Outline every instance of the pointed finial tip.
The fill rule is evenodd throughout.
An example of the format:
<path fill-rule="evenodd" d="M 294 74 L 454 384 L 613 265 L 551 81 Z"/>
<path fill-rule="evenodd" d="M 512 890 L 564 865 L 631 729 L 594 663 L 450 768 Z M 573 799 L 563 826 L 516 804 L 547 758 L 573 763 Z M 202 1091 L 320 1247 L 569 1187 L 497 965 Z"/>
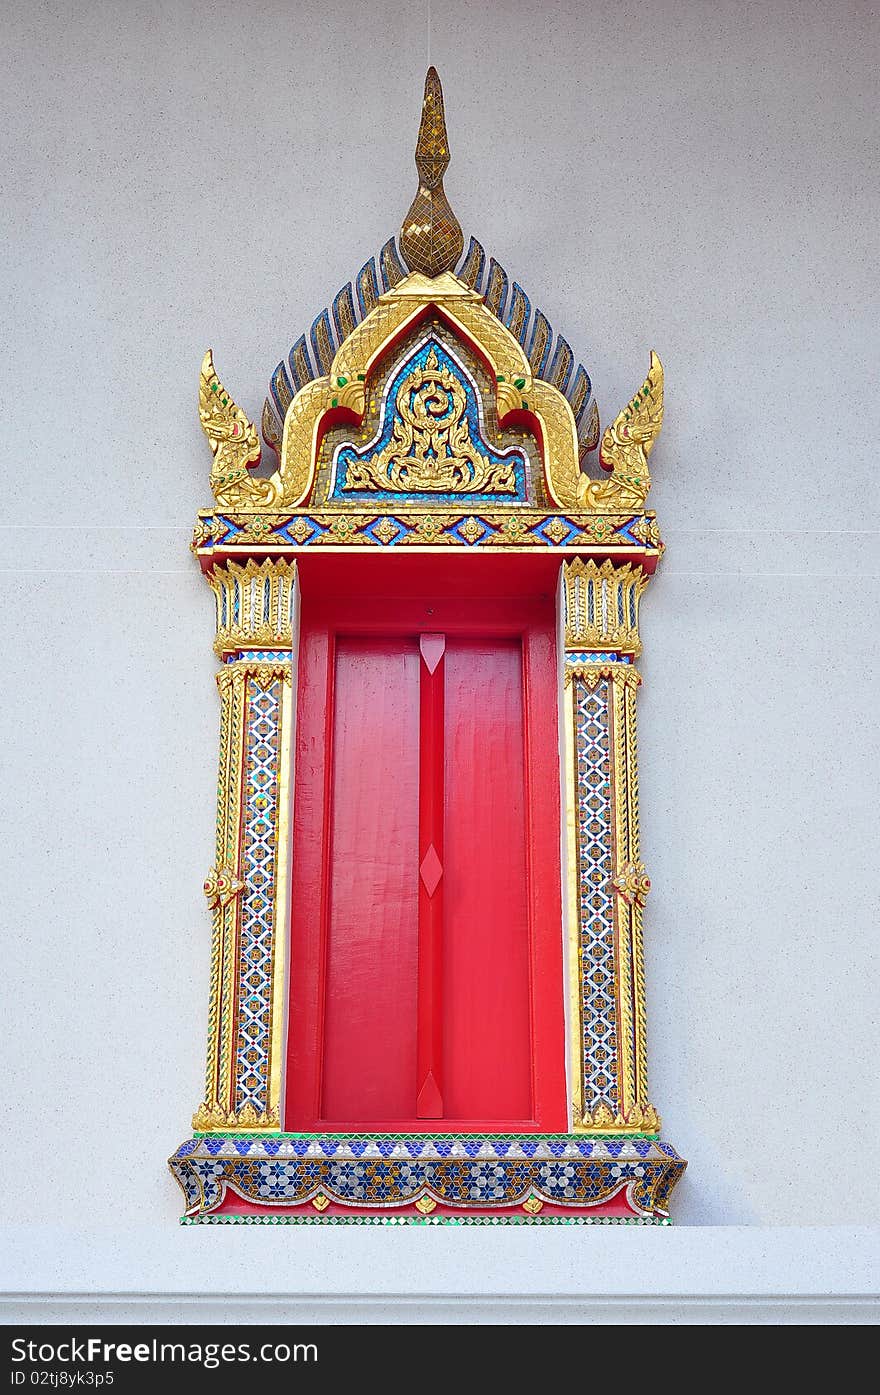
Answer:
<path fill-rule="evenodd" d="M 400 237 L 401 251 L 409 269 L 432 277 L 453 269 L 463 250 L 462 230 L 446 199 L 442 181 L 450 159 L 442 88 L 436 68 L 431 64 L 426 75 L 422 112 L 415 152 L 415 161 L 419 176 L 419 189 L 402 226 Z"/>
<path fill-rule="evenodd" d="M 442 88 L 436 69 L 432 66 L 428 70 L 426 77 L 422 112 L 415 153 L 415 161 L 421 182 L 429 188 L 437 188 L 449 164 L 449 149 Z"/>
<path fill-rule="evenodd" d="M 424 89 L 424 96 L 426 100 L 429 95 L 438 97 L 442 103 L 443 98 L 442 85 L 436 66 L 432 65 L 427 68 Z"/>

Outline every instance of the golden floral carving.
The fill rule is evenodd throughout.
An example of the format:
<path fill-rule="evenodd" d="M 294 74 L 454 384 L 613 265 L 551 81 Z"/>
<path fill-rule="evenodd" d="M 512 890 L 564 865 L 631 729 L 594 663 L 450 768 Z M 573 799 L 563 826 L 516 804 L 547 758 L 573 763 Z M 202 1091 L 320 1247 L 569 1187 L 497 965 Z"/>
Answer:
<path fill-rule="evenodd" d="M 440 520 L 431 515 L 424 515 L 416 522 L 416 531 L 421 541 L 429 544 L 435 541 L 442 530 L 443 525 Z"/>
<path fill-rule="evenodd" d="M 544 1203 L 542 1199 L 532 1194 L 522 1204 L 522 1209 L 530 1215 L 536 1215 L 543 1209 Z"/>
<path fill-rule="evenodd" d="M 562 519 L 557 517 L 547 524 L 544 530 L 545 534 L 557 543 L 564 541 L 569 536 L 570 530 L 566 523 Z"/>
<path fill-rule="evenodd" d="M 572 509 L 577 504 L 580 475 L 576 424 L 568 401 L 549 383 L 534 378 L 527 357 L 518 341 L 487 307 L 480 296 L 448 272 L 432 278 L 414 272 L 386 294 L 339 347 L 329 377 L 310 381 L 296 396 L 285 418 L 279 498 L 282 506 L 296 506 L 309 496 L 315 476 L 314 446 L 319 415 L 331 405 L 346 407 L 361 416 L 365 406 L 365 384 L 373 366 L 391 340 L 400 336 L 428 305 L 436 305 L 444 319 L 489 360 L 496 382 L 499 422 L 511 411 L 525 409 L 536 417 L 540 431 L 546 490 L 555 506 Z"/>
<path fill-rule="evenodd" d="M 271 518 L 260 515 L 245 515 L 241 520 L 242 531 L 248 541 L 262 542 L 271 534 L 272 528 Z"/>
<path fill-rule="evenodd" d="M 645 514 L 632 523 L 629 530 L 632 535 L 647 546 L 663 551 L 665 550 L 665 545 L 662 541 L 656 518 L 653 514 Z"/>
<path fill-rule="evenodd" d="M 206 543 L 211 541 L 222 532 L 222 526 L 214 518 L 200 518 L 194 527 L 190 550 L 195 554 Z"/>
<path fill-rule="evenodd" d="M 598 543 L 607 542 L 613 537 L 616 531 L 616 523 L 601 516 L 587 520 L 583 526 L 583 532 L 590 540 Z"/>
<path fill-rule="evenodd" d="M 651 881 L 643 864 L 630 862 L 622 867 L 612 881 L 613 887 L 623 899 L 631 906 L 644 907 L 651 888 Z"/>
<path fill-rule="evenodd" d="M 383 517 L 374 530 L 376 536 L 380 538 L 383 542 L 387 542 L 397 535 L 399 529 L 389 517 Z"/>
<path fill-rule="evenodd" d="M 203 889 L 209 908 L 225 907 L 244 889 L 244 883 L 227 867 L 217 868 L 212 866 L 203 884 Z"/>
<path fill-rule="evenodd" d="M 424 1195 L 415 1202 L 416 1209 L 423 1215 L 430 1215 L 436 1208 L 437 1204 L 435 1200 L 428 1195 Z"/>
<path fill-rule="evenodd" d="M 523 519 L 517 515 L 512 515 L 505 519 L 501 525 L 501 530 L 505 539 L 513 543 L 520 543 L 528 531 L 528 523 Z"/>
<path fill-rule="evenodd" d="M 320 1213 L 326 1210 L 331 1203 L 329 1198 L 323 1193 L 319 1192 L 312 1200 L 312 1205 L 316 1211 Z"/>
<path fill-rule="evenodd" d="M 475 517 L 471 516 L 462 524 L 459 531 L 469 542 L 473 542 L 479 539 L 485 531 L 484 527 Z"/>

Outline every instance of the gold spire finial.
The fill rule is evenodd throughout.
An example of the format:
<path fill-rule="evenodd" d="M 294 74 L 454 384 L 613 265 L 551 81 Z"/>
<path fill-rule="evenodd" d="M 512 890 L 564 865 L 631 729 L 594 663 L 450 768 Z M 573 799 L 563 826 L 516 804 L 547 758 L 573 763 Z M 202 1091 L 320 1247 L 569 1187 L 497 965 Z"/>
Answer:
<path fill-rule="evenodd" d="M 445 118 L 442 87 L 436 70 L 432 65 L 426 75 L 422 115 L 416 148 L 415 161 L 420 180 L 418 192 L 403 222 L 400 235 L 400 249 L 409 270 L 433 277 L 454 269 L 463 249 L 462 230 L 447 200 L 442 182 L 450 157 Z"/>

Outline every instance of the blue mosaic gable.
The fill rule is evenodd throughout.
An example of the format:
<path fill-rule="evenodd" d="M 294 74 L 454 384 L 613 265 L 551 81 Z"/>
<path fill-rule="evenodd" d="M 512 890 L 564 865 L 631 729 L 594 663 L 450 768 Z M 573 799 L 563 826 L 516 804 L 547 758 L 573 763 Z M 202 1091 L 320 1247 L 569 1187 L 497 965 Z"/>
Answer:
<path fill-rule="evenodd" d="M 361 448 L 347 442 L 337 447 L 334 457 L 332 489 L 329 500 L 350 502 L 412 499 L 440 504 L 528 502 L 529 463 L 524 451 L 516 446 L 498 452 L 486 439 L 479 394 L 476 384 L 464 367 L 439 340 L 430 336 L 401 364 L 387 385 L 381 404 L 380 425 L 374 438 Z M 445 492 L 422 488 L 356 488 L 350 483 L 352 467 L 374 464 L 407 427 L 398 409 L 398 398 L 408 378 L 416 371 L 427 372 L 428 358 L 434 355 L 439 372 L 451 374 L 462 390 L 464 397 L 463 423 L 466 427 L 468 446 L 495 467 L 511 469 L 514 484 L 512 489 L 470 489 L 466 487 Z M 431 411 L 431 418 L 442 426 L 453 423 L 458 412 L 447 392 L 444 412 Z M 439 403 L 439 393 L 430 400 Z"/>

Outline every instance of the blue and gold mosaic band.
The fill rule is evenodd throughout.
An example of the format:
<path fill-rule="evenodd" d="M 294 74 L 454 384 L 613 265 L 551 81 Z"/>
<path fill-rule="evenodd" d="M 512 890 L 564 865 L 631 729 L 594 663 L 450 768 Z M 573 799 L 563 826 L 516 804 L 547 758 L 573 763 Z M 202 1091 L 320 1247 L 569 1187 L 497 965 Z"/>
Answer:
<path fill-rule="evenodd" d="M 632 1215 L 645 1220 L 665 1220 L 669 1195 L 685 1165 L 670 1146 L 650 1138 L 587 1139 L 561 1135 L 491 1135 L 485 1136 L 367 1135 L 280 1135 L 273 1139 L 251 1137 L 200 1137 L 183 1144 L 169 1163 L 186 1196 L 188 1217 L 206 1219 L 230 1194 L 264 1208 L 302 1207 L 312 1214 L 331 1205 L 356 1216 L 359 1209 L 369 1208 L 382 1215 L 412 1207 L 424 1215 L 441 1206 L 451 1212 L 488 1213 L 501 1220 L 520 1219 L 524 1212 L 536 1217 L 547 1207 L 558 1213 L 588 1211 L 624 1194 Z"/>

